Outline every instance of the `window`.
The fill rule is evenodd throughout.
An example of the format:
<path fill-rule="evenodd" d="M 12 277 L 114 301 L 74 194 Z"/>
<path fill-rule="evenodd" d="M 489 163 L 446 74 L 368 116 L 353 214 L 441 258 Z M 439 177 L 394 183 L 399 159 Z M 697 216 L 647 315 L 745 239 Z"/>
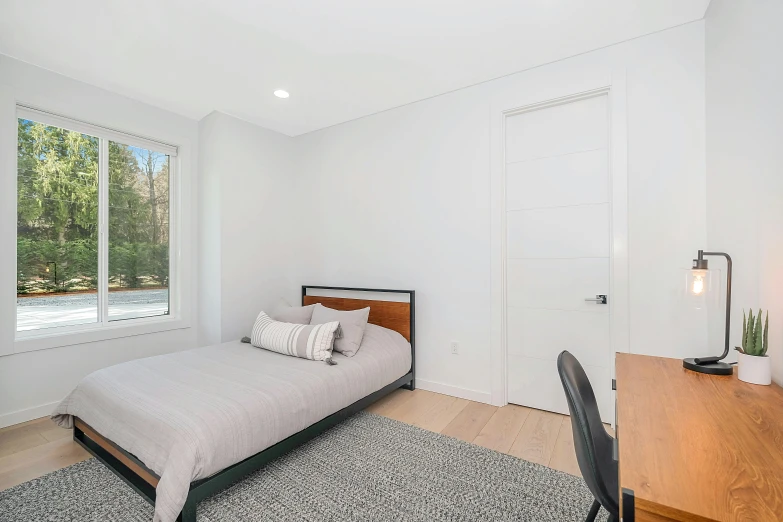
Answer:
<path fill-rule="evenodd" d="M 101 328 L 124 321 L 154 320 L 171 314 L 172 255 L 171 199 L 177 148 L 22 107 L 18 111 L 17 204 L 17 332 L 23 336 L 38 331 L 50 332 Z"/>
<path fill-rule="evenodd" d="M 170 157 L 162 153 L 109 141 L 108 233 L 108 320 L 128 319 L 169 314 L 168 276 L 169 272 L 169 197 Z"/>

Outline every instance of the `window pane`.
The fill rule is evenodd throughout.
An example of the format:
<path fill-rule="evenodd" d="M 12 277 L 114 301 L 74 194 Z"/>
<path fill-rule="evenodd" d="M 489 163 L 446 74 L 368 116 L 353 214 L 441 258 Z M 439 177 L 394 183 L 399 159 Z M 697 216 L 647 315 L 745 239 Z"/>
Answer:
<path fill-rule="evenodd" d="M 99 140 L 94 137 L 23 119 L 18 119 L 17 240 L 17 327 L 19 331 L 96 322 L 98 318 L 97 296 L 98 244 L 98 158 Z"/>
<path fill-rule="evenodd" d="M 165 315 L 169 313 L 169 170 L 170 160 L 169 155 L 109 141 L 109 289 L 108 310 L 109 320 L 116 320 Z"/>

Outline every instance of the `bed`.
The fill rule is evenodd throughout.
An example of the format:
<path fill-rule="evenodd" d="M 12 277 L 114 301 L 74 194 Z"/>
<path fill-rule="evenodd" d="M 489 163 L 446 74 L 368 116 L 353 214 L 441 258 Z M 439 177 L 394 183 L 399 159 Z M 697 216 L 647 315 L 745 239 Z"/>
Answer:
<path fill-rule="evenodd" d="M 351 358 L 335 353 L 334 366 L 259 349 L 237 341 L 123 363 L 91 374 L 55 409 L 54 418 L 60 425 L 74 428 L 74 440 L 100 460 L 155 507 L 155 522 L 195 522 L 198 502 L 233 483 L 295 447 L 302 444 L 399 387 L 414 388 L 414 363 L 415 293 L 411 291 L 313 286 L 302 286 L 302 305 L 320 303 L 333 309 L 354 310 L 370 306 L 369 322 L 359 352 Z M 408 294 L 408 302 L 307 295 L 310 288 L 325 291 L 346 290 L 354 292 Z"/>

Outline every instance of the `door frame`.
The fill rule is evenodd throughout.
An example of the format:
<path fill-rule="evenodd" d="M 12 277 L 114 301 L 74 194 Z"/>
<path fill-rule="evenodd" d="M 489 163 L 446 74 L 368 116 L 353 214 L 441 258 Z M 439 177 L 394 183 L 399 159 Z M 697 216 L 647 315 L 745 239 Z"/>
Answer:
<path fill-rule="evenodd" d="M 507 405 L 507 355 L 506 242 L 506 197 L 505 124 L 508 117 L 531 111 L 555 106 L 603 95 L 607 96 L 610 144 L 609 161 L 610 191 L 610 279 L 609 298 L 611 358 L 607 363 L 614 379 L 614 353 L 629 352 L 629 265 L 628 242 L 628 178 L 626 73 L 624 69 L 585 73 L 576 78 L 549 77 L 535 84 L 526 92 L 509 93 L 493 102 L 491 112 L 491 280 L 491 403 L 496 406 Z M 608 386 L 612 383 L 592 384 Z"/>

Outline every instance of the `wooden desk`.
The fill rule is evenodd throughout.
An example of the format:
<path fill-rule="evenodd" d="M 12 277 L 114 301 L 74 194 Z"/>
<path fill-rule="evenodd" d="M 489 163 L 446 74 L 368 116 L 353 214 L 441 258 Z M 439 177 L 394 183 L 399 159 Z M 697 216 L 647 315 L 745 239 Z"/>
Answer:
<path fill-rule="evenodd" d="M 636 522 L 691 521 L 739 521 L 758 522 L 783 520 L 783 390 L 778 386 L 761 386 L 744 383 L 733 376 L 710 376 L 685 370 L 680 360 L 617 353 L 616 359 L 617 413 L 620 490 L 632 490 Z"/>

